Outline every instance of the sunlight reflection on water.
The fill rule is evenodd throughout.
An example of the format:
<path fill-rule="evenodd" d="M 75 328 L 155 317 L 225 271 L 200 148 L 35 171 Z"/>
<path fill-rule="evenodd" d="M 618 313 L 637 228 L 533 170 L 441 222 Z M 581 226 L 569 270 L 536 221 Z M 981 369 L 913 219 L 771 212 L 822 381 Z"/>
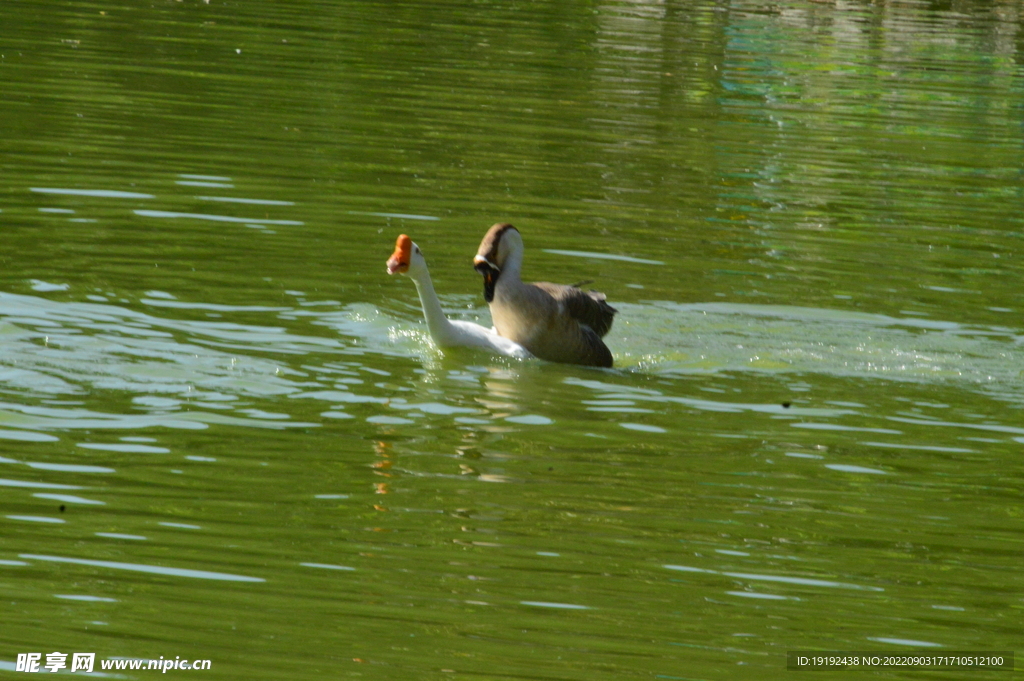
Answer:
<path fill-rule="evenodd" d="M 105 415 L 77 408 L 5 404 L 9 413 L 19 413 L 20 430 L 0 430 L 0 438 L 28 440 L 49 437 L 23 428 L 86 427 L 140 428 L 155 423 L 184 428 L 201 428 L 203 423 L 245 423 L 267 427 L 308 425 L 288 422 L 288 414 L 274 414 L 239 403 L 235 417 L 217 413 L 243 397 L 280 396 L 321 400 L 335 405 L 377 403 L 391 410 L 439 415 L 478 414 L 480 410 L 441 401 L 417 403 L 352 390 L 351 380 L 328 365 L 300 369 L 273 356 L 409 355 L 434 363 L 438 357 L 420 323 L 400 321 L 369 305 L 354 304 L 343 309 L 299 307 L 223 306 L 150 297 L 141 302 L 160 308 L 262 314 L 268 318 L 263 326 L 225 321 L 192 321 L 152 315 L 108 304 L 65 302 L 0 293 L 0 328 L 6 340 L 6 359 L 0 378 L 9 388 L 38 395 L 81 395 L 85 390 L 114 389 L 133 395 L 136 406 L 150 414 Z M 612 371 L 669 377 L 724 372 L 813 373 L 847 377 L 878 377 L 901 381 L 963 381 L 969 385 L 996 383 L 1019 399 L 1019 377 L 1005 375 L 1006 358 L 1024 354 L 1016 334 L 1004 328 L 986 329 L 946 322 L 801 308 L 719 304 L 626 304 L 608 340 L 623 368 Z M 570 377 L 567 382 L 598 392 L 581 398 L 590 411 L 649 414 L 652 406 L 673 403 L 711 411 L 756 411 L 804 420 L 795 427 L 899 433 L 891 429 L 813 422 L 805 419 L 856 413 L 846 409 L 813 409 L 673 395 L 671 391 Z M 296 333 L 281 325 L 290 321 L 329 327 L 337 334 L 334 338 Z M 81 444 L 85 447 L 104 447 L 112 451 L 163 452 L 164 448 L 144 444 Z M 552 423 L 546 415 L 511 414 L 505 420 L 526 426 Z M 657 433 L 666 432 L 662 425 L 626 422 L 624 428 Z M 215 411 L 182 413 L 183 400 Z M 374 419 L 398 419 L 395 415 L 380 414 Z"/>
<path fill-rule="evenodd" d="M 620 367 L 668 376 L 729 371 L 768 373 L 812 373 L 845 377 L 868 377 L 899 381 L 962 381 L 968 384 L 1002 384 L 1024 389 L 1024 376 L 1006 371 L 1008 363 L 1024 363 L 1024 346 L 1020 332 L 1004 327 L 965 326 L 954 322 L 811 308 L 714 303 L 710 304 L 683 304 L 659 302 L 645 305 L 624 305 L 609 339 Z"/>

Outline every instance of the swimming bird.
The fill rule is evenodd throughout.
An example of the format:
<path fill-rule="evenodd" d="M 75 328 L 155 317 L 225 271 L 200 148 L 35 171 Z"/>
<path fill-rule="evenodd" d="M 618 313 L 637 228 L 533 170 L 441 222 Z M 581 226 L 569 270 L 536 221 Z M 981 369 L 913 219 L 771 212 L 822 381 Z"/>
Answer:
<path fill-rule="evenodd" d="M 576 286 L 558 285 L 544 282 L 528 284 L 522 282 L 520 273 L 525 249 L 519 231 L 511 224 L 499 223 L 491 227 L 484 237 L 474 259 L 474 267 L 484 276 L 484 297 L 489 304 L 495 328 L 499 334 L 520 344 L 537 357 L 550 361 L 611 368 L 613 361 L 612 354 L 601 339 L 610 330 L 616 310 L 607 303 L 605 295 L 594 291 L 584 291 Z"/>
<path fill-rule="evenodd" d="M 523 359 L 532 357 L 529 351 L 513 340 L 500 336 L 496 331 L 471 322 L 448 319 L 443 311 L 433 286 L 424 256 L 417 245 L 404 233 L 397 238 L 395 251 L 387 261 L 387 271 L 389 275 L 400 273 L 412 279 L 416 287 L 431 338 L 438 347 L 468 346 L 487 349 L 498 354 Z"/>

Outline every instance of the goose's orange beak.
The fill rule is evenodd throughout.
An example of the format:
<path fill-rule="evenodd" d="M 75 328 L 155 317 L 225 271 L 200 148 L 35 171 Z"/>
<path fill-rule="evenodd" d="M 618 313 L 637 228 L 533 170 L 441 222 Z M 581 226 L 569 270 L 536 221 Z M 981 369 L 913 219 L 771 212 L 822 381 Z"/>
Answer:
<path fill-rule="evenodd" d="M 412 245 L 412 241 L 409 236 L 402 234 L 397 238 L 395 250 L 386 263 L 388 275 L 392 275 L 396 273 L 405 273 L 409 268 Z"/>

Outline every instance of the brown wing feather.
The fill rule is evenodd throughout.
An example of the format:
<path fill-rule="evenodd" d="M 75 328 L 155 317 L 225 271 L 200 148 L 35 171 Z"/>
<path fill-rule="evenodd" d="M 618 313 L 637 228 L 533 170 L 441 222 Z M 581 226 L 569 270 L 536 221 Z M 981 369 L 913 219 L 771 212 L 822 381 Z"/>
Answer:
<path fill-rule="evenodd" d="M 580 328 L 583 335 L 587 340 L 584 345 L 587 349 L 587 364 L 609 368 L 613 366 L 613 358 L 611 352 L 594 331 L 588 326 L 581 324 Z"/>
<path fill-rule="evenodd" d="M 573 286 L 560 285 L 543 282 L 539 282 L 534 285 L 548 293 L 558 302 L 562 305 L 569 315 L 579 323 L 591 328 L 599 337 L 603 337 L 610 329 L 617 310 L 608 304 L 604 294 L 596 291 L 585 291 Z"/>

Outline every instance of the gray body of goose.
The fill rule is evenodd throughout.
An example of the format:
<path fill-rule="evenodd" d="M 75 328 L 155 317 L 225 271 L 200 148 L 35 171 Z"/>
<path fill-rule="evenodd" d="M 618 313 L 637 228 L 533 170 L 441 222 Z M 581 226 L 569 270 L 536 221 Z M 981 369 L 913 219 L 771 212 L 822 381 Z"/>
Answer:
<path fill-rule="evenodd" d="M 491 227 L 482 241 L 474 260 L 474 266 L 484 277 L 484 295 L 489 304 L 494 325 L 500 335 L 516 342 L 538 357 L 549 361 L 611 368 L 613 361 L 611 353 L 601 339 L 611 327 L 616 310 L 605 302 L 604 294 L 592 291 L 584 291 L 575 286 L 558 285 L 544 282 L 528 284 L 522 282 L 520 275 L 524 251 L 521 235 L 512 224 L 500 223 Z"/>
<path fill-rule="evenodd" d="M 497 354 L 523 359 L 533 357 L 526 349 L 511 339 L 500 336 L 496 331 L 471 322 L 457 320 L 451 322 L 444 313 L 433 286 L 425 260 L 419 248 L 408 236 L 403 234 L 397 238 L 395 251 L 387 262 L 387 270 L 389 274 L 401 273 L 411 278 L 416 286 L 431 338 L 438 347 L 464 346 L 482 348 Z"/>

